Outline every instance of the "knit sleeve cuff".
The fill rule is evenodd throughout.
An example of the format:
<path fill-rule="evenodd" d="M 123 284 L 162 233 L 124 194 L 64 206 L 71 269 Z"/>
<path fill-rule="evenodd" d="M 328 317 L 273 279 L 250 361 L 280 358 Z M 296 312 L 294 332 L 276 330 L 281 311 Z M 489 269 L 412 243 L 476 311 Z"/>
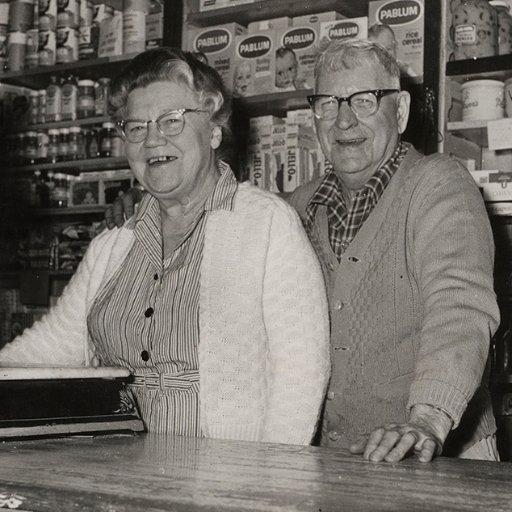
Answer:
<path fill-rule="evenodd" d="M 453 430 L 457 427 L 464 412 L 468 404 L 468 400 L 463 393 L 446 382 L 429 379 L 422 379 L 412 383 L 407 408 L 408 412 L 414 405 L 421 404 L 425 404 L 433 406 L 445 412 L 453 421 Z"/>

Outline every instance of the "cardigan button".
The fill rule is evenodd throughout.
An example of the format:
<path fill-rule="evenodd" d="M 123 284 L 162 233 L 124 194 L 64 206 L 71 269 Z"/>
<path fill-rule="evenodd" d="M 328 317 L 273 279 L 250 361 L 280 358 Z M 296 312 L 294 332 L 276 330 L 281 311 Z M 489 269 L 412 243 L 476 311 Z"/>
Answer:
<path fill-rule="evenodd" d="M 335 397 L 335 393 L 332 391 L 328 391 L 326 396 L 327 398 L 327 400 L 333 400 Z"/>
<path fill-rule="evenodd" d="M 334 305 L 334 309 L 338 311 L 342 310 L 345 304 L 341 301 L 336 301 Z"/>
<path fill-rule="evenodd" d="M 141 353 L 141 359 L 145 362 L 147 362 L 149 360 L 150 356 L 148 351 L 144 350 Z"/>
<path fill-rule="evenodd" d="M 145 313 L 144 314 L 146 318 L 148 318 L 152 316 L 154 312 L 154 309 L 150 307 L 145 311 Z"/>
<path fill-rule="evenodd" d="M 328 432 L 328 437 L 330 440 L 335 442 L 339 440 L 341 436 L 340 435 L 337 431 L 336 431 L 333 430 Z"/>

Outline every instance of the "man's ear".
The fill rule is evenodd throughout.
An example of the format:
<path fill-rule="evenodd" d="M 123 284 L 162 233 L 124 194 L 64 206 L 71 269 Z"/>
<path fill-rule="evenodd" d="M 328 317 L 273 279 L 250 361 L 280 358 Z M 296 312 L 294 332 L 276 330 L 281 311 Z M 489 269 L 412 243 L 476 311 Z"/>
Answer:
<path fill-rule="evenodd" d="M 213 150 L 217 149 L 220 145 L 222 141 L 222 130 L 220 126 L 215 126 L 212 130 L 210 144 Z"/>
<path fill-rule="evenodd" d="M 398 131 L 401 135 L 405 131 L 407 124 L 410 111 L 410 96 L 409 92 L 405 91 L 399 91 L 396 101 L 397 105 L 397 111 L 396 113 L 397 117 Z"/>

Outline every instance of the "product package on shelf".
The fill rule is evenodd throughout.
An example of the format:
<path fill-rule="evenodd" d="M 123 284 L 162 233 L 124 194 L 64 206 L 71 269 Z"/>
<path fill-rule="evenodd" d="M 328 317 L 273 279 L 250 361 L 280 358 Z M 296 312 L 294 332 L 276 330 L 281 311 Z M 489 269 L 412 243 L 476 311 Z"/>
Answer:
<path fill-rule="evenodd" d="M 423 75 L 424 41 L 424 17 L 425 5 L 424 0 L 409 0 L 405 3 L 399 0 L 373 0 L 369 2 L 368 21 L 369 26 L 368 33 L 369 39 L 374 40 L 380 43 L 396 56 L 399 64 L 402 76 L 409 77 L 415 77 L 420 81 Z"/>
<path fill-rule="evenodd" d="M 279 31 L 277 36 L 279 48 L 276 54 L 276 87 L 281 90 L 305 89 L 313 87 L 314 73 L 314 66 L 319 46 L 320 23 L 342 19 L 343 15 L 334 11 L 330 11 L 317 14 L 292 17 L 292 27 Z"/>
<path fill-rule="evenodd" d="M 185 43 L 185 49 L 189 51 L 195 52 L 204 58 L 210 66 L 217 70 L 225 83 L 229 88 L 232 88 L 235 65 L 234 61 L 235 53 L 235 38 L 246 33 L 246 28 L 236 22 L 188 31 L 187 41 Z"/>
<path fill-rule="evenodd" d="M 320 45 L 327 44 L 328 41 L 338 39 L 346 39 L 350 38 L 367 39 L 368 35 L 368 17 L 358 17 L 332 21 L 325 21 L 320 23 Z"/>
<path fill-rule="evenodd" d="M 12 314 L 22 309 L 22 305 L 20 301 L 20 293 L 18 288 L 0 288 L 0 347 L 12 340 L 11 331 Z"/>
<path fill-rule="evenodd" d="M 258 33 L 262 31 L 271 29 L 278 30 L 283 30 L 289 28 L 292 24 L 292 18 L 285 16 L 282 17 L 260 20 L 247 23 L 247 29 L 248 33 Z"/>
<path fill-rule="evenodd" d="M 276 91 L 275 82 L 275 71 L 276 63 L 275 52 L 277 48 L 277 32 L 274 30 L 268 30 L 255 34 L 250 34 L 237 36 L 235 40 L 235 54 L 234 61 L 235 65 L 233 79 L 233 95 L 236 97 L 243 97 L 271 93 Z"/>
<path fill-rule="evenodd" d="M 112 170 L 82 173 L 75 179 L 71 182 L 71 189 L 69 193 L 70 199 L 70 205 L 77 206 L 111 204 L 115 198 L 130 188 L 133 184 L 133 175 L 130 169 L 121 169 L 117 170 Z"/>

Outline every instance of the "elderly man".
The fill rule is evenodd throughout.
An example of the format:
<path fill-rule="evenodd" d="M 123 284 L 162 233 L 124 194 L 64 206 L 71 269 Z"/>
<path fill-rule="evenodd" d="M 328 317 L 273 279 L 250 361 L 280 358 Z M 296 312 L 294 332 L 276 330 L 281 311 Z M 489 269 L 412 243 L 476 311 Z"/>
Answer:
<path fill-rule="evenodd" d="M 316 93 L 308 98 L 314 114 L 317 137 L 334 171 L 297 189 L 289 200 L 299 212 L 322 265 L 329 296 L 331 320 L 332 375 L 326 401 L 321 440 L 324 445 L 348 448 L 370 460 L 396 462 L 413 451 L 424 462 L 439 454 L 496 461 L 495 424 L 485 378 L 490 339 L 497 327 L 499 315 L 492 280 L 494 248 L 492 234 L 482 199 L 469 173 L 457 162 L 443 155 L 421 156 L 414 148 L 400 140 L 408 119 L 410 99 L 407 92 L 399 90 L 399 68 L 393 57 L 378 43 L 350 40 L 333 42 L 320 54 L 316 68 Z M 107 213 L 108 224 L 122 223 L 123 202 L 127 215 L 133 211 L 132 196 L 128 195 Z"/>
<path fill-rule="evenodd" d="M 481 384 L 488 355 L 490 339 L 498 324 L 498 310 L 493 287 L 493 238 L 481 196 L 469 173 L 454 160 L 440 154 L 424 157 L 400 139 L 408 119 L 410 99 L 408 93 L 399 89 L 399 69 L 394 58 L 377 43 L 353 40 L 332 42 L 317 60 L 315 94 L 308 98 L 315 117 L 315 129 L 323 151 L 333 166 L 332 172 L 296 190 L 290 201 L 299 212 L 323 266 L 330 301 L 332 358 L 332 376 L 326 402 L 321 444 L 346 447 L 370 460 L 396 462 L 413 450 L 421 461 L 429 461 L 437 454 L 496 460 L 495 425 L 486 384 Z"/>

